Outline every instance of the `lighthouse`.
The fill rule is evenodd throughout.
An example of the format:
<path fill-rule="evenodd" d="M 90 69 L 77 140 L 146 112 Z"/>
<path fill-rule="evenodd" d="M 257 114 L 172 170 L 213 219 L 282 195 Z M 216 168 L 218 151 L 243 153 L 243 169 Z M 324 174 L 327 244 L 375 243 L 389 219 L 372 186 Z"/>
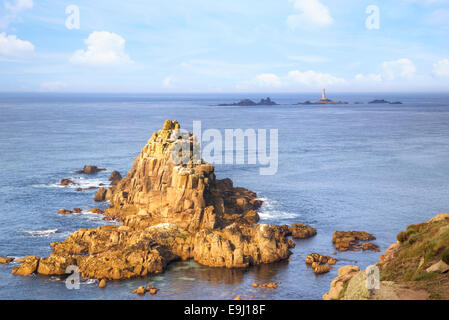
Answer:
<path fill-rule="evenodd" d="M 326 101 L 327 100 L 325 94 L 325 89 L 323 88 L 322 92 L 322 96 L 321 100 L 324 101 Z"/>

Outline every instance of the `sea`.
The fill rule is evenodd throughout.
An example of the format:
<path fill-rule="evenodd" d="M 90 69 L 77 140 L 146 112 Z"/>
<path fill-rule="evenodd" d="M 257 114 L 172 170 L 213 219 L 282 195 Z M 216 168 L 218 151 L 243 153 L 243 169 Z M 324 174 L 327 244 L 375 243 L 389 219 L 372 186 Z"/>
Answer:
<path fill-rule="evenodd" d="M 253 190 L 264 203 L 260 213 L 261 223 L 278 224 L 305 223 L 317 229 L 318 234 L 311 239 L 298 240 L 289 261 L 240 269 L 215 268 L 203 266 L 193 261 L 172 262 L 163 274 L 125 281 L 109 281 L 106 289 L 100 289 L 96 280 L 82 279 L 79 290 L 68 290 L 64 276 L 48 277 L 34 275 L 25 277 L 12 275 L 11 270 L 18 262 L 0 265 L 0 299 L 232 299 L 239 295 L 245 299 L 322 299 L 341 266 L 350 264 L 364 268 L 378 262 L 380 253 L 363 251 L 336 253 L 332 243 L 332 232 L 354 230 L 370 232 L 377 238 L 374 242 L 384 252 L 396 239 L 396 235 L 408 225 L 427 221 L 438 213 L 449 212 L 449 94 L 424 93 L 329 93 L 330 99 L 350 102 L 344 105 L 297 105 L 299 101 L 318 100 L 321 94 L 270 94 L 271 99 L 280 104 L 273 106 L 217 106 L 247 98 L 257 101 L 268 95 L 256 94 L 118 94 L 0 93 L 0 256 L 18 257 L 33 255 L 44 257 L 51 253 L 50 243 L 63 240 L 79 228 L 92 228 L 115 222 L 104 222 L 102 215 L 90 214 L 86 210 L 96 207 L 106 208 L 107 204 L 93 202 L 94 190 L 76 191 L 76 187 L 62 187 L 57 184 L 63 178 L 70 178 L 84 188 L 108 183 L 108 177 L 114 169 L 125 175 L 153 132 L 161 128 L 166 119 L 176 119 L 186 130 L 192 130 L 194 121 L 201 121 L 203 129 L 218 129 L 221 133 L 226 129 L 278 129 L 278 171 L 273 175 L 260 175 L 260 164 L 216 164 L 216 178 L 231 178 L 235 185 Z M 339 261 L 329 274 L 317 275 L 305 264 L 305 256 L 315 252 L 336 257 Z M 142 285 L 153 285 L 160 289 L 157 295 L 138 296 L 130 292 Z M 76 174 L 86 163 L 108 169 L 92 176 Z M 61 208 L 79 208 L 83 209 L 82 214 L 60 215 L 56 212 Z M 281 282 L 277 289 L 253 288 L 252 283 L 262 284 L 268 282 Z M 402 104 L 367 104 L 373 99 L 400 100 Z"/>

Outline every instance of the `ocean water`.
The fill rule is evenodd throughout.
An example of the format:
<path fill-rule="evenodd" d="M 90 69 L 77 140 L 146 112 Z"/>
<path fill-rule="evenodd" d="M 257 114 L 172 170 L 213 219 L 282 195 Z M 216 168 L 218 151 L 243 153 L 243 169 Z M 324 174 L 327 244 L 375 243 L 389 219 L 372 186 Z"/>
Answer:
<path fill-rule="evenodd" d="M 314 100 L 320 97 L 308 94 L 270 95 L 281 106 L 219 107 L 213 105 L 237 101 L 243 98 L 261 99 L 263 95 L 150 95 L 0 94 L 0 256 L 49 255 L 51 242 L 60 241 L 79 228 L 96 227 L 106 223 L 97 215 L 83 214 L 62 216 L 57 214 L 58 209 L 79 207 L 85 210 L 99 205 L 92 200 L 95 190 L 78 192 L 73 188 L 63 188 L 56 186 L 61 178 L 73 178 L 86 187 L 106 183 L 111 171 L 118 170 L 124 175 L 154 131 L 160 129 L 165 119 L 177 119 L 183 128 L 191 130 L 194 120 L 201 120 L 203 129 L 250 128 L 277 128 L 279 132 L 279 167 L 276 175 L 261 176 L 257 165 L 218 165 L 215 170 L 218 178 L 230 177 L 236 185 L 255 191 L 264 202 L 261 214 L 262 222 L 280 224 L 303 222 L 318 228 L 318 235 L 312 239 L 297 241 L 291 257 L 292 261 L 254 267 L 243 270 L 204 267 L 192 261 L 172 263 L 164 274 L 134 280 L 109 282 L 106 290 L 99 289 L 96 282 L 86 279 L 79 290 L 67 290 L 63 277 L 15 276 L 10 273 L 15 264 L 0 265 L 0 299 L 231 299 L 238 295 L 253 299 L 319 299 L 326 292 L 339 267 L 346 264 L 354 264 L 365 267 L 378 261 L 380 253 L 364 252 L 335 253 L 331 240 L 334 230 L 363 230 L 374 234 L 382 251 L 395 241 L 396 234 L 410 224 L 425 221 L 439 213 L 449 211 L 449 94 L 334 94 L 331 99 L 366 102 L 362 104 L 316 106 L 294 105 L 297 101 Z M 317 276 L 304 264 L 305 255 L 314 252 L 333 255 L 341 260 L 329 274 Z M 130 293 L 135 287 L 152 284 L 162 290 L 155 296 L 139 297 Z M 83 177 L 72 172 L 82 168 L 85 163 L 107 168 L 106 172 Z M 402 101 L 403 105 L 372 105 L 365 103 L 375 98 Z M 251 288 L 251 283 L 282 282 L 276 290 Z"/>

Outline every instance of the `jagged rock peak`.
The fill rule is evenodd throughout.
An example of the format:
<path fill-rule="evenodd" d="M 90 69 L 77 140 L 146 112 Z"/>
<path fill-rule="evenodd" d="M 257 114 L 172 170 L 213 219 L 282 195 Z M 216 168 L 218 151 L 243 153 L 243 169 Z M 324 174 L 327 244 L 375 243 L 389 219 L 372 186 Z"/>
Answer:
<path fill-rule="evenodd" d="M 124 178 L 108 190 L 100 189 L 94 199 L 99 200 L 109 200 L 112 207 L 106 210 L 106 214 L 121 221 L 127 216 L 134 215 L 148 218 L 146 224 L 169 223 L 175 223 L 179 228 L 195 231 L 205 228 L 213 229 L 223 227 L 239 219 L 251 223 L 258 222 L 257 210 L 262 203 L 254 192 L 241 188 L 234 188 L 231 179 L 217 180 L 214 171 L 214 166 L 203 161 L 192 161 L 201 157 L 193 157 L 196 147 L 196 138 L 190 133 L 181 131 L 179 123 L 175 120 L 166 120 L 162 129 L 154 133 L 140 154 L 134 161 L 133 167 Z M 173 160 L 173 153 L 186 153 L 182 163 Z"/>

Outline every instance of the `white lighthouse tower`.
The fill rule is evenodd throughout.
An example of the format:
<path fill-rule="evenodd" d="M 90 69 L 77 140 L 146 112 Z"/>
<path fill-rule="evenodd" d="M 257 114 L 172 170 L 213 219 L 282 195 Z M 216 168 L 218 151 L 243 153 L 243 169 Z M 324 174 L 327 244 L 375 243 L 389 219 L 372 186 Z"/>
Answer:
<path fill-rule="evenodd" d="M 327 101 L 328 100 L 325 95 L 325 89 L 323 88 L 322 92 L 322 96 L 321 101 Z"/>

